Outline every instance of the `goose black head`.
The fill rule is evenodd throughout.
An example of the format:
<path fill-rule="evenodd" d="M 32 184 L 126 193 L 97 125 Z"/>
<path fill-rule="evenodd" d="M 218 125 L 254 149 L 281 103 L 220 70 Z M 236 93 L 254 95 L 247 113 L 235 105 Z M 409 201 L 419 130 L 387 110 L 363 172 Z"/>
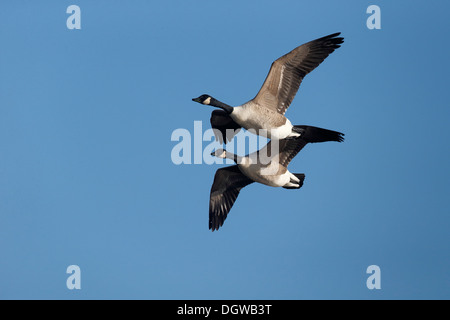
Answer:
<path fill-rule="evenodd" d="M 191 100 L 205 105 L 209 105 L 211 103 L 212 97 L 206 94 L 204 94 L 196 98 L 194 98 Z"/>

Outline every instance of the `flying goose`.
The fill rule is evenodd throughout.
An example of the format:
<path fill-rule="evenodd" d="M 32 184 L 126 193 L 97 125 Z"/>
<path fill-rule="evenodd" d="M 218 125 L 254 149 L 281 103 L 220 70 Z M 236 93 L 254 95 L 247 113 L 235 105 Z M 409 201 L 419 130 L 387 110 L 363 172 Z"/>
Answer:
<path fill-rule="evenodd" d="M 237 164 L 232 166 L 219 169 L 216 172 L 210 194 L 209 215 L 209 227 L 212 231 L 217 230 L 222 226 L 241 189 L 254 182 L 258 182 L 273 187 L 282 187 L 288 189 L 298 189 L 302 187 L 306 175 L 303 174 L 290 173 L 287 167 L 290 162 L 304 146 L 308 143 L 331 141 L 343 141 L 343 137 L 341 133 L 325 129 L 309 126 L 301 126 L 301 136 L 279 140 L 273 139 L 262 149 L 249 155 L 242 157 L 221 149 L 216 150 L 211 155 L 221 158 L 228 158 L 233 160 Z M 273 143 L 278 144 L 278 148 L 272 145 Z"/>
<path fill-rule="evenodd" d="M 215 132 L 216 138 L 221 143 L 229 141 L 242 127 L 255 133 L 269 138 L 282 139 L 289 137 L 295 137 L 301 134 L 298 126 L 294 126 L 284 115 L 295 96 L 304 77 L 322 63 L 343 41 L 343 37 L 337 37 L 341 33 L 335 33 L 301 45 L 273 62 L 269 72 L 260 90 L 255 98 L 240 106 L 232 107 L 206 94 L 200 96 L 191 100 L 199 103 L 216 107 L 223 110 L 213 110 L 211 117 L 211 125 Z"/>

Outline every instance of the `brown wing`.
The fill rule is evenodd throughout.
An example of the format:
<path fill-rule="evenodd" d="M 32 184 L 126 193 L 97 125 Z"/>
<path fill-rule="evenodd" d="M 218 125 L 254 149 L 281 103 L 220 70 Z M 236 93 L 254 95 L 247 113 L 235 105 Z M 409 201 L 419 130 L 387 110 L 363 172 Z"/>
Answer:
<path fill-rule="evenodd" d="M 221 144 L 225 142 L 225 143 L 230 142 L 234 135 L 238 133 L 241 128 L 241 126 L 237 124 L 234 120 L 232 120 L 228 113 L 222 110 L 214 110 L 211 115 L 210 122 L 211 126 L 214 130 L 215 137 Z"/>
<path fill-rule="evenodd" d="M 322 63 L 335 49 L 339 48 L 343 41 L 343 37 L 337 37 L 341 33 L 336 33 L 312 41 L 301 45 L 285 55 L 274 61 L 268 74 L 259 92 L 253 101 L 277 112 L 284 115 L 284 114 L 294 98 L 304 77 Z"/>
<path fill-rule="evenodd" d="M 287 168 L 287 167 L 290 162 L 302 149 L 308 142 L 306 141 L 301 137 L 296 137 L 298 138 L 289 138 L 281 140 L 279 140 L 279 151 L 280 149 L 279 157 L 279 161 L 280 165 L 281 165 Z"/>
<path fill-rule="evenodd" d="M 209 217 L 209 227 L 212 231 L 217 230 L 222 226 L 228 214 L 236 200 L 239 193 L 242 188 L 254 182 L 246 176 L 242 174 L 237 165 L 227 167 L 217 170 L 214 179 L 210 194 Z"/>

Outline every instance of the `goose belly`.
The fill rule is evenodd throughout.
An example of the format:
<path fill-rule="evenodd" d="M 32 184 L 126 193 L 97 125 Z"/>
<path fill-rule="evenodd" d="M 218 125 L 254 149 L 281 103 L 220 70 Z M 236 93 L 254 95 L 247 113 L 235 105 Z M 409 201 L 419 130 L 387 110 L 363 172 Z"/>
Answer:
<path fill-rule="evenodd" d="M 293 126 L 289 120 L 283 115 L 269 109 L 253 104 L 249 104 L 238 107 L 235 107 L 233 112 L 230 115 L 233 120 L 244 128 L 256 134 L 272 139 L 283 139 L 291 135 Z"/>
<path fill-rule="evenodd" d="M 272 139 L 276 139 L 279 140 L 284 139 L 292 135 L 293 134 L 292 129 L 293 127 L 291 123 L 288 119 L 286 119 L 286 123 L 283 125 L 279 127 L 271 129 L 269 133 L 270 133 L 270 136 L 268 138 Z"/>
<path fill-rule="evenodd" d="M 280 173 L 278 164 L 275 166 L 265 166 L 255 165 L 245 166 L 240 166 L 240 170 L 248 177 L 256 182 L 266 185 L 274 187 L 280 187 L 286 185 L 290 180 L 290 176 L 288 172 Z"/>

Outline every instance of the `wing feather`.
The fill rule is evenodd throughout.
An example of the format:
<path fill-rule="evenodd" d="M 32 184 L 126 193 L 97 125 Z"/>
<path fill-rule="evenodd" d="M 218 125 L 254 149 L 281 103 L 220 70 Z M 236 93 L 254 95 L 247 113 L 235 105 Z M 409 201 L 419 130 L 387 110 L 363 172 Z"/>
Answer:
<path fill-rule="evenodd" d="M 222 226 L 237 198 L 241 189 L 254 182 L 242 173 L 236 165 L 228 167 L 223 168 L 216 171 L 210 195 L 209 216 L 209 227 L 212 231 L 217 230 Z"/>
<path fill-rule="evenodd" d="M 296 48 L 278 59 L 272 63 L 270 70 L 260 90 L 253 101 L 277 112 L 284 115 L 284 114 L 294 98 L 304 77 L 322 63 L 335 49 L 339 48 L 343 41 L 343 37 L 337 37 L 341 33 L 335 33 L 306 43 Z"/>

